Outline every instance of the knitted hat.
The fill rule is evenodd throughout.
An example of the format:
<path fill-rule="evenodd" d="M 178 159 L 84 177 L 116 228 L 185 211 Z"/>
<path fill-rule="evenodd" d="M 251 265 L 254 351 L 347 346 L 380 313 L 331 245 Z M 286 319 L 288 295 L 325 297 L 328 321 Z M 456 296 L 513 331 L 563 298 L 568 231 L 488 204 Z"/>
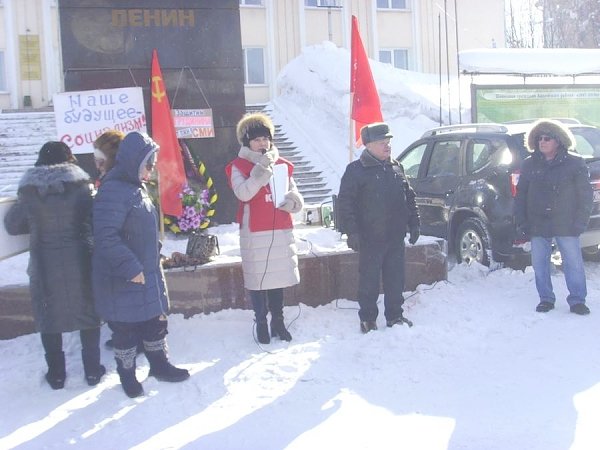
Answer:
<path fill-rule="evenodd" d="M 67 162 L 72 163 L 77 163 L 76 157 L 72 154 L 71 150 L 64 142 L 54 141 L 49 141 L 43 145 L 39 152 L 37 162 L 36 160 L 35 166 L 47 166 L 65 163 Z"/>
<path fill-rule="evenodd" d="M 251 113 L 245 115 L 238 123 L 236 130 L 237 138 L 239 143 L 245 146 L 249 146 L 249 141 L 258 137 L 267 137 L 272 141 L 274 134 L 274 126 L 270 118 L 266 115 L 262 113 Z"/>

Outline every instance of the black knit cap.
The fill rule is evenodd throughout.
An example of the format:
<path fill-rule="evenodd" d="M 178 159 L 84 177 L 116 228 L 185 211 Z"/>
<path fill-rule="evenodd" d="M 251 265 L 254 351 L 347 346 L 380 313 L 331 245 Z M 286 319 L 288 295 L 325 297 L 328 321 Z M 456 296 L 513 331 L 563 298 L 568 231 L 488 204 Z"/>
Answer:
<path fill-rule="evenodd" d="M 35 166 L 47 166 L 65 163 L 67 162 L 72 163 L 77 163 L 77 159 L 72 153 L 69 147 L 64 142 L 54 141 L 49 141 L 42 146 L 39 152 L 37 162 L 36 160 Z"/>
<path fill-rule="evenodd" d="M 272 140 L 271 132 L 269 128 L 263 125 L 259 125 L 252 127 L 248 128 L 243 140 L 243 143 L 245 146 L 249 146 L 249 141 L 250 141 L 258 137 L 266 137 Z"/>

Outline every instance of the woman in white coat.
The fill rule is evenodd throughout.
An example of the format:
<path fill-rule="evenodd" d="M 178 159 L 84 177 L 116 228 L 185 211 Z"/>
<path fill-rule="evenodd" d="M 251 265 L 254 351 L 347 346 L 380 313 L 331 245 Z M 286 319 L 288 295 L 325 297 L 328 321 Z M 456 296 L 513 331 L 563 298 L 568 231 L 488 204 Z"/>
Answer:
<path fill-rule="evenodd" d="M 226 172 L 231 186 L 239 202 L 237 220 L 240 225 L 240 244 L 244 282 L 244 286 L 249 292 L 255 314 L 258 341 L 263 344 L 270 343 L 270 337 L 277 337 L 289 342 L 292 338 L 284 323 L 283 316 L 283 288 L 298 284 L 300 280 L 294 235 L 292 214 L 300 211 L 303 206 L 303 200 L 292 177 L 293 169 L 292 163 L 280 157 L 277 148 L 273 144 L 274 126 L 269 117 L 261 113 L 252 113 L 244 116 L 237 125 L 237 137 L 241 147 L 237 157 L 227 165 Z M 278 207 L 274 203 L 275 192 L 271 192 L 270 180 L 275 165 L 284 165 L 288 179 L 288 190 L 282 203 Z M 267 314 L 270 310 L 271 315 L 270 332 L 267 323 Z"/>

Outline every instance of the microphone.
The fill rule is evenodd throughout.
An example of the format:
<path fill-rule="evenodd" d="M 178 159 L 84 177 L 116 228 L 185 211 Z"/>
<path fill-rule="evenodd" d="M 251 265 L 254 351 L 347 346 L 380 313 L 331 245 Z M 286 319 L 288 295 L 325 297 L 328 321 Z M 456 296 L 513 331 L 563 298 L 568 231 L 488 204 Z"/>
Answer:
<path fill-rule="evenodd" d="M 260 153 L 264 155 L 267 151 L 267 150 L 263 148 L 261 151 L 262 152 Z"/>

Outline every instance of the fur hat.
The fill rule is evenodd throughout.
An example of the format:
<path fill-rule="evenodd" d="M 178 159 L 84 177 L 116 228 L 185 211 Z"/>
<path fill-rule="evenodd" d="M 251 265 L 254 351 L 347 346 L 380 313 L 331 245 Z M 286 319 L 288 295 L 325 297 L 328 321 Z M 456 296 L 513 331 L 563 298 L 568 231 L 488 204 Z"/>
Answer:
<path fill-rule="evenodd" d="M 72 153 L 70 148 L 64 142 L 54 141 L 49 141 L 42 146 L 39 152 L 37 162 L 36 160 L 35 166 L 47 166 L 65 163 L 67 162 L 72 163 L 77 163 L 77 159 Z"/>
<path fill-rule="evenodd" d="M 95 140 L 93 145 L 95 149 L 101 151 L 100 155 L 95 151 L 95 155 L 102 156 L 111 164 L 109 168 L 113 166 L 120 142 L 124 139 L 125 135 L 123 132 L 116 130 L 108 130 L 101 135 Z"/>
<path fill-rule="evenodd" d="M 568 150 L 573 150 L 575 145 L 575 138 L 569 129 L 559 122 L 551 119 L 540 119 L 535 122 L 530 130 L 525 137 L 525 141 L 530 151 L 539 150 L 538 139 L 540 135 L 547 135 L 556 138 L 562 148 Z"/>
<path fill-rule="evenodd" d="M 360 131 L 362 143 L 366 145 L 366 144 L 380 140 L 388 139 L 389 138 L 394 138 L 390 131 L 388 124 L 381 122 L 377 122 L 375 123 L 369 124 L 362 127 Z"/>
<path fill-rule="evenodd" d="M 236 130 L 237 138 L 239 143 L 245 146 L 249 146 L 249 141 L 258 137 L 267 137 L 272 140 L 275 132 L 273 123 L 269 117 L 262 113 L 251 113 L 246 115 L 238 122 Z"/>

